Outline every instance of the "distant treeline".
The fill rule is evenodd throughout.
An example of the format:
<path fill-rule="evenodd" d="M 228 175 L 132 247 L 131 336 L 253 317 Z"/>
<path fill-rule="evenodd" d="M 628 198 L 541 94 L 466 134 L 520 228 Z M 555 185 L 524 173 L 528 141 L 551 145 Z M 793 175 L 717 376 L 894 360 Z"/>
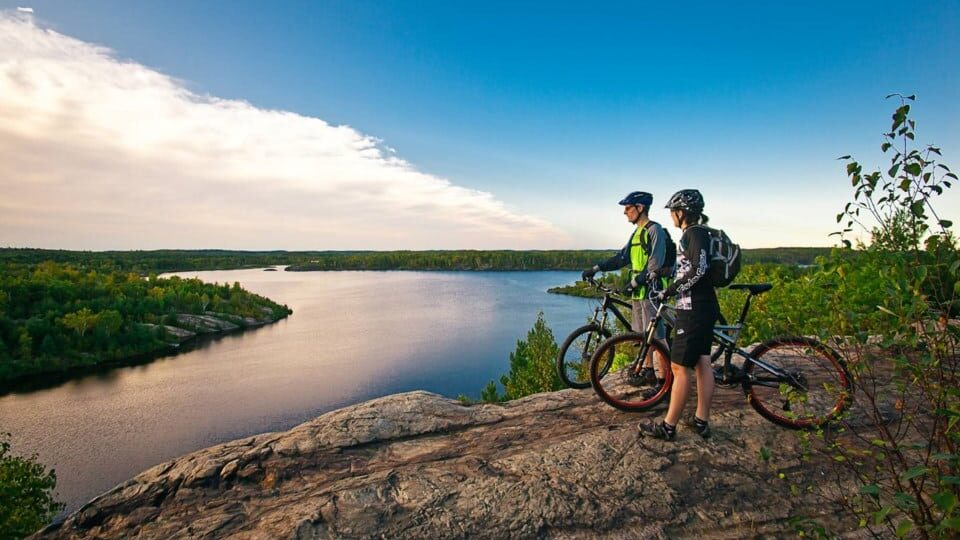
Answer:
<path fill-rule="evenodd" d="M 0 248 L 0 263 L 36 264 L 45 261 L 50 261 L 103 271 L 133 272 L 142 275 L 180 271 L 226 269 L 252 268 L 291 264 L 308 260 L 306 254 L 297 254 L 281 251 L 179 250 L 127 251 L 76 251 L 23 248 Z"/>
<path fill-rule="evenodd" d="M 467 250 L 439 251 L 416 251 L 356 252 L 352 253 L 332 252 L 319 254 L 307 262 L 294 265 L 287 269 L 292 271 L 373 270 L 443 270 L 450 271 L 521 270 L 575 270 L 587 268 L 599 261 L 612 255 L 613 251 L 591 250 L 519 251 L 505 250 L 491 251 Z"/>
<path fill-rule="evenodd" d="M 143 277 L 135 273 L 85 268 L 71 264 L 48 261 L 37 264 L 24 264 L 0 261 L 0 384 L 23 376 L 66 371 L 74 368 L 112 362 L 165 349 L 170 340 L 163 325 L 184 326 L 176 321 L 178 314 L 200 314 L 214 312 L 226 319 L 251 318 L 260 321 L 278 319 L 289 315 L 289 309 L 270 300 L 243 290 L 238 283 L 213 284 L 194 279 Z"/>
<path fill-rule="evenodd" d="M 489 270 L 580 270 L 612 255 L 614 250 L 443 250 L 421 251 L 242 251 L 214 250 L 105 251 L 101 252 L 5 248 L 0 250 L 0 263 L 36 264 L 45 261 L 70 264 L 100 271 L 134 272 L 141 275 L 179 271 L 249 268 L 286 265 L 293 271 L 334 270 L 454 270 L 476 271 Z M 765 248 L 744 250 L 745 263 L 773 263 L 793 265 L 810 265 L 815 263 L 816 257 L 829 254 L 831 248 L 791 247 L 787 248 Z"/>

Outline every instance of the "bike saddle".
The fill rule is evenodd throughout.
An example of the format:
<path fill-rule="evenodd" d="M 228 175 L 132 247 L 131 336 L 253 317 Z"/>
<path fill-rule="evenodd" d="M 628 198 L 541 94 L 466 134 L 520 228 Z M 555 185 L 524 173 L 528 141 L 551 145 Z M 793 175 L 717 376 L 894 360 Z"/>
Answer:
<path fill-rule="evenodd" d="M 728 286 L 729 289 L 736 290 L 747 290 L 753 295 L 758 295 L 770 290 L 773 288 L 773 285 L 769 283 L 762 284 L 733 284 Z"/>

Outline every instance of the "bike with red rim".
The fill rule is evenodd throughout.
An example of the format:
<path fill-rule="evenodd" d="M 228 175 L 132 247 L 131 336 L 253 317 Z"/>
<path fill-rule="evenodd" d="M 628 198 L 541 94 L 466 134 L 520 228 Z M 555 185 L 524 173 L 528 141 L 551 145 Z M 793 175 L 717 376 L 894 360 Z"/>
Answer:
<path fill-rule="evenodd" d="M 813 338 L 802 336 L 781 336 L 760 343 L 749 352 L 737 346 L 737 339 L 744 325 L 752 298 L 770 290 L 772 284 L 733 284 L 728 289 L 747 291 L 747 295 L 737 323 L 729 325 L 722 322 L 714 327 L 714 349 L 711 357 L 717 385 L 727 387 L 740 386 L 752 407 L 764 418 L 781 426 L 793 429 L 817 429 L 840 417 L 852 402 L 853 390 L 852 381 L 843 358 L 832 348 Z M 668 395 L 672 380 L 667 343 L 654 339 L 654 326 L 662 319 L 670 319 L 670 307 L 662 303 L 658 308 L 656 317 L 643 333 L 629 333 L 609 338 L 596 348 L 590 362 L 590 382 L 598 396 L 610 405 L 624 411 L 642 411 L 657 405 Z M 649 351 L 653 352 L 657 375 L 655 383 L 647 384 L 638 378 L 643 359 Z"/>

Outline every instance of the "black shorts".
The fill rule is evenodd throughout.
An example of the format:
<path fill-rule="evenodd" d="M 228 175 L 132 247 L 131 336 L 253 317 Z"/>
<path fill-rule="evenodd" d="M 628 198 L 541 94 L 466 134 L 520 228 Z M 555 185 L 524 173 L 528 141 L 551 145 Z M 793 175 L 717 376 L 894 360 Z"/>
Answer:
<path fill-rule="evenodd" d="M 676 310 L 676 323 L 671 350 L 671 363 L 691 368 L 695 366 L 701 356 L 710 354 L 713 334 L 713 327 L 718 318 L 716 310 Z"/>

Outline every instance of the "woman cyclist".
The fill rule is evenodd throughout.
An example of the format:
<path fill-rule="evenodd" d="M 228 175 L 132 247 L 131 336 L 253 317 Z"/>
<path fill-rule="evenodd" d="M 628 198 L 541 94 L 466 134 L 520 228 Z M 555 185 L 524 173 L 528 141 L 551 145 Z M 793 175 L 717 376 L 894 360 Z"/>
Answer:
<path fill-rule="evenodd" d="M 679 243 L 675 280 L 659 296 L 660 300 L 677 295 L 675 333 L 671 349 L 671 366 L 673 377 L 669 407 L 665 418 L 661 421 L 642 423 L 639 428 L 641 435 L 667 440 L 675 439 L 678 422 L 691 392 L 692 377 L 695 373 L 697 388 L 697 406 L 692 425 L 696 432 L 704 438 L 710 437 L 709 416 L 714 387 L 714 376 L 710 361 L 710 354 L 713 327 L 720 313 L 717 297 L 708 277 L 710 258 L 710 238 L 707 228 L 699 226 L 707 223 L 708 217 L 703 214 L 704 202 L 701 193 L 694 189 L 684 189 L 674 194 L 667 203 L 674 226 L 683 230 Z"/>

